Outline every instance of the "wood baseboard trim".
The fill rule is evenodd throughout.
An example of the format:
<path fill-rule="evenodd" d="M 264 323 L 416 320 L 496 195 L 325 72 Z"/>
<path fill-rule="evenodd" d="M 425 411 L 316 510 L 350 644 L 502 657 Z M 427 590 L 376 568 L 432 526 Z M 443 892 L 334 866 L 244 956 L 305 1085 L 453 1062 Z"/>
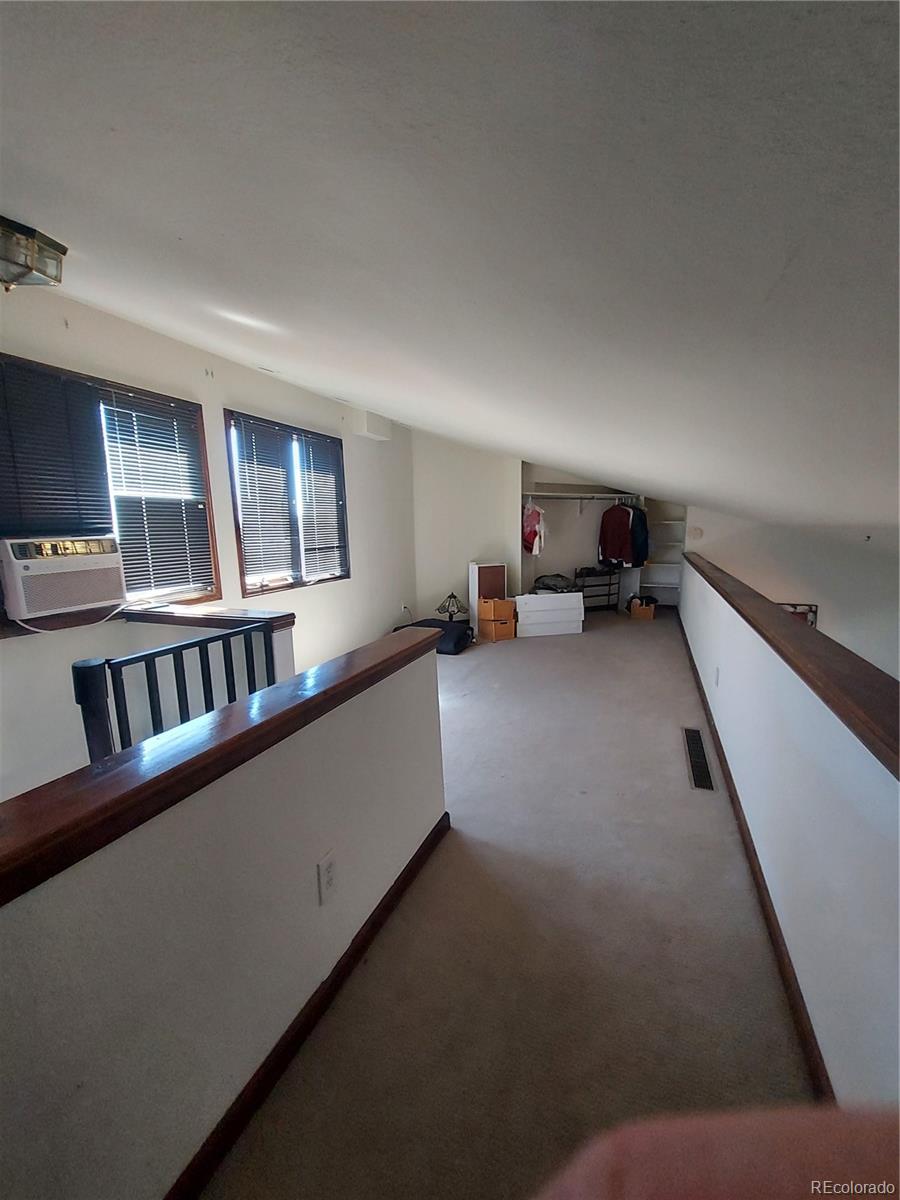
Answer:
<path fill-rule="evenodd" d="M 752 836 L 703 685 L 679 613 L 678 622 L 690 666 L 703 707 L 759 902 L 801 1048 L 806 1062 L 811 1084 L 816 1100 L 826 1103 L 835 1103 L 835 1095 L 802 992 L 753 841 Z"/>
<path fill-rule="evenodd" d="M 449 813 L 444 812 L 356 935 L 329 975 L 319 986 L 236 1098 L 166 1194 L 165 1200 L 196 1200 L 211 1179 L 215 1171 L 274 1087 L 366 951 L 376 935 L 450 827 Z"/>

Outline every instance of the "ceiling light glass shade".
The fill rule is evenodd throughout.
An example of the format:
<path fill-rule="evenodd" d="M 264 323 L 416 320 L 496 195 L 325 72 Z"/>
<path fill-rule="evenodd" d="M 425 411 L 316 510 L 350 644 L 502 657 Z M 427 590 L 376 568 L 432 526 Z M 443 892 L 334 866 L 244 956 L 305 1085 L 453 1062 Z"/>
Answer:
<path fill-rule="evenodd" d="M 0 215 L 0 281 L 8 293 L 14 286 L 27 285 L 58 285 L 62 280 L 63 259 L 67 252 L 67 247 L 35 229 L 21 224 Z"/>

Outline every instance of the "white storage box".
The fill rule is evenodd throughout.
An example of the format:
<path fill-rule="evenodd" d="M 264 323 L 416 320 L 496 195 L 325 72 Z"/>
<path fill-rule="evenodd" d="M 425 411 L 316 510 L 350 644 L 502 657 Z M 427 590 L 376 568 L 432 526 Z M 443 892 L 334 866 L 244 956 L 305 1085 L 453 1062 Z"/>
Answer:
<path fill-rule="evenodd" d="M 520 620 L 518 624 L 517 637 L 529 637 L 576 634 L 582 634 L 582 624 L 581 620 L 559 621 L 544 621 L 524 623 Z"/>
<path fill-rule="evenodd" d="M 581 592 L 563 593 L 549 593 L 545 593 L 516 596 L 516 605 L 520 620 L 524 617 L 530 617 L 539 612 L 553 610 L 566 614 L 558 619 L 563 620 L 583 619 L 583 597 Z"/>
<path fill-rule="evenodd" d="M 583 597 L 581 593 L 548 593 L 516 596 L 516 603 L 518 619 L 517 636 L 525 637 L 581 634 L 584 614 Z"/>
<path fill-rule="evenodd" d="M 581 633 L 584 614 L 583 597 L 580 593 L 543 593 L 516 597 L 518 620 L 517 636 L 524 637 Z"/>
<path fill-rule="evenodd" d="M 583 611 L 557 608 L 540 610 L 519 615 L 519 624 L 530 626 L 541 624 L 566 622 L 570 623 L 576 621 L 581 622 L 583 618 Z"/>

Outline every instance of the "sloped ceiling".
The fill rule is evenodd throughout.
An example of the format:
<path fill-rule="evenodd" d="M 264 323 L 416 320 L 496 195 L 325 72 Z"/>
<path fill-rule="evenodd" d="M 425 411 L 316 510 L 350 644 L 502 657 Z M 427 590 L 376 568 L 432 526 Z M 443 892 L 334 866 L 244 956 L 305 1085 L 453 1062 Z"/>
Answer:
<path fill-rule="evenodd" d="M 896 7 L 888 4 L 351 4 L 103 4 L 3 3 L 1 210 L 70 244 L 64 288 L 73 297 L 404 422 L 661 496 L 764 517 L 846 525 L 896 521 Z"/>

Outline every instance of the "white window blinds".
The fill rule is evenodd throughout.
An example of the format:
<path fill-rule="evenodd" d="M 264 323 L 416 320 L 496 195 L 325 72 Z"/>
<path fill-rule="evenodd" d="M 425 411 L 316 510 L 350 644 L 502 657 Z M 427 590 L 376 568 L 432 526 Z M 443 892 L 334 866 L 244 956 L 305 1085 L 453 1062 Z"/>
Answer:
<path fill-rule="evenodd" d="M 341 440 L 239 413 L 228 413 L 232 484 L 241 555 L 245 594 L 320 582 L 350 576 L 342 447 Z"/>
<path fill-rule="evenodd" d="M 131 394 L 110 389 L 102 394 L 103 424 L 117 535 L 123 555 L 128 599 L 214 594 L 217 590 L 213 558 L 202 445 L 201 406 L 178 400 Z"/>

